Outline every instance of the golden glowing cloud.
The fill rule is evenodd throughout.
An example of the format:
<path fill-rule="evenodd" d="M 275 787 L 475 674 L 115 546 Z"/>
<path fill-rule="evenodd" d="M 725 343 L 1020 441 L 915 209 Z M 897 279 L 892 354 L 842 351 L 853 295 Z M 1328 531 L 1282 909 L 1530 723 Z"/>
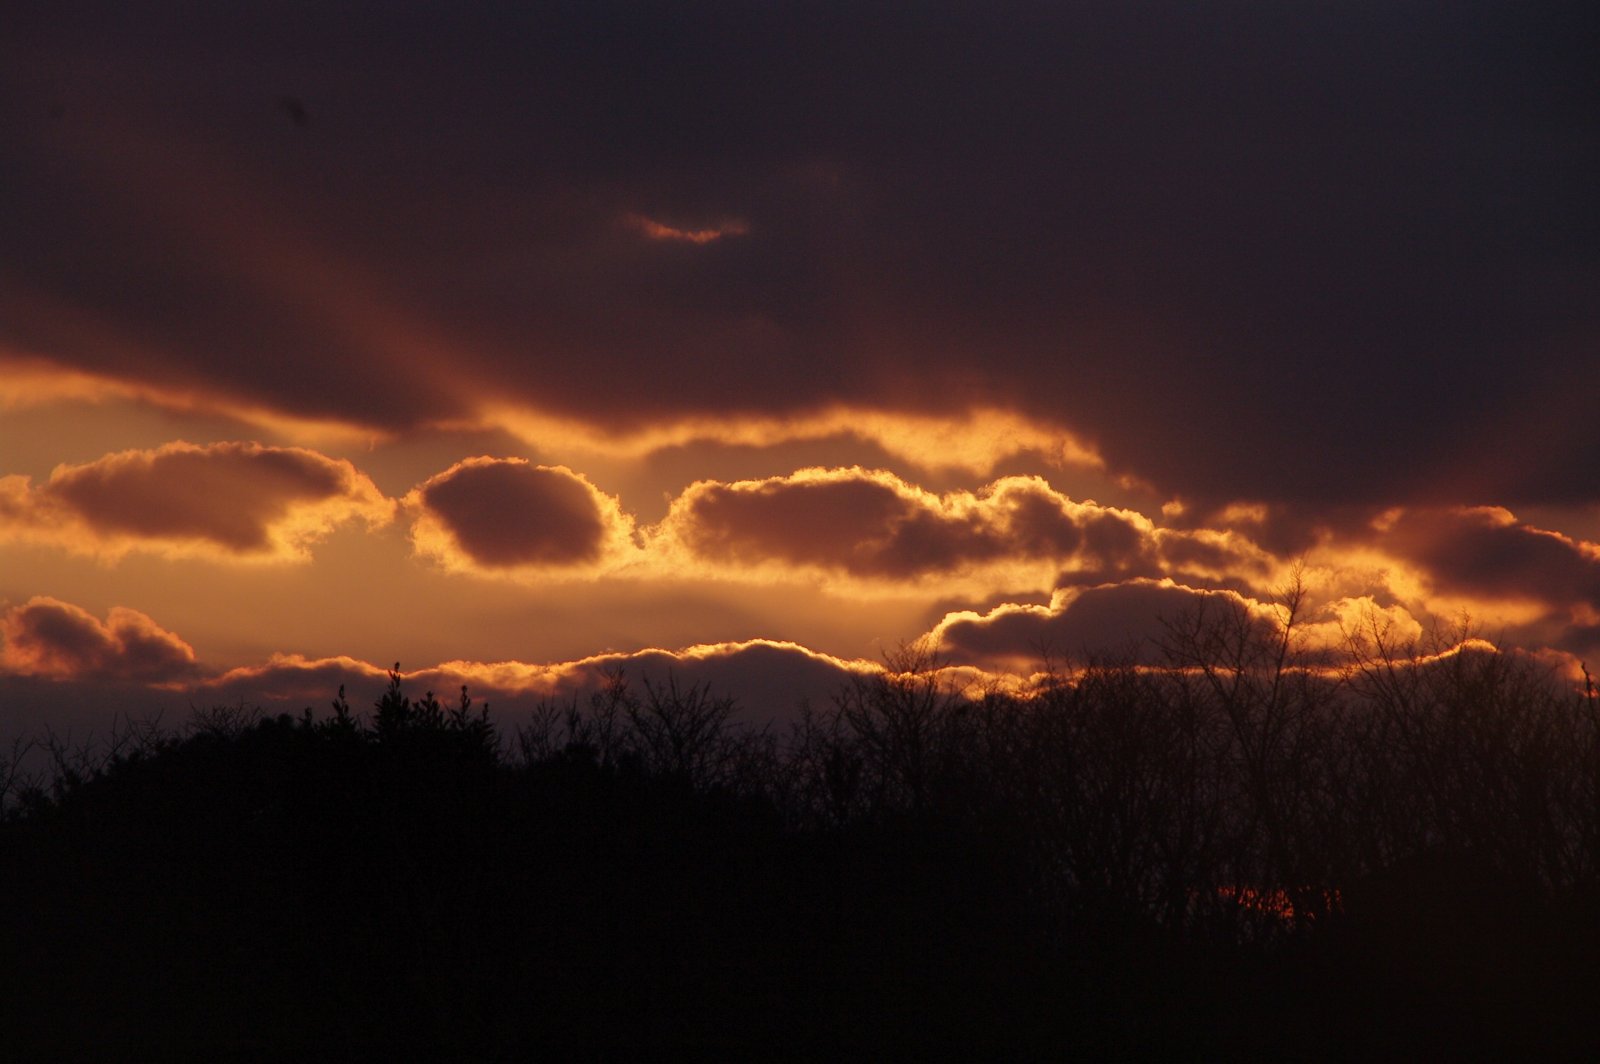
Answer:
<path fill-rule="evenodd" d="M 791 415 L 686 416 L 630 430 L 618 430 L 508 404 L 490 402 L 482 405 L 472 425 L 463 427 L 501 429 L 530 444 L 566 452 L 616 458 L 639 458 L 665 449 L 703 442 L 766 448 L 790 442 L 850 438 L 876 444 L 889 453 L 925 469 L 987 474 L 1001 461 L 1020 454 L 1039 454 L 1056 466 L 1104 470 L 1105 462 L 1092 446 L 1066 430 L 996 408 L 978 408 L 950 416 L 919 415 L 842 404 L 812 413 Z"/>
<path fill-rule="evenodd" d="M 1374 516 L 1366 526 L 1330 535 L 1306 555 L 1307 569 L 1327 598 L 1356 598 L 1373 593 L 1402 606 L 1413 616 L 1451 619 L 1465 615 L 1494 631 L 1525 627 L 1559 615 L 1581 625 L 1583 612 L 1600 601 L 1600 549 L 1596 545 L 1528 525 L 1502 507 L 1392 508 Z"/>
<path fill-rule="evenodd" d="M 194 678 L 198 671 L 192 647 L 139 611 L 120 607 L 111 608 L 104 623 L 79 607 L 47 596 L 37 596 L 0 614 L 0 673 L 63 680 L 85 679 L 128 680 L 153 684 L 169 684 Z"/>
<path fill-rule="evenodd" d="M 1283 600 L 1265 601 L 1231 591 L 1187 587 L 1170 580 L 1138 580 L 1057 591 L 1048 606 L 1006 603 L 983 612 L 968 610 L 949 612 L 924 638 L 942 656 L 1021 681 L 1048 665 L 1056 676 L 1072 674 L 1074 663 L 1105 660 L 1159 670 L 1192 668 L 1197 662 L 1168 654 L 1170 645 L 1198 649 L 1206 644 L 1186 643 L 1183 634 L 1191 624 L 1218 624 L 1218 632 L 1233 632 L 1240 621 L 1269 647 L 1286 638 L 1288 667 L 1315 672 L 1337 681 L 1375 659 L 1393 667 L 1425 667 L 1464 652 L 1498 652 L 1498 647 L 1462 624 L 1426 626 L 1401 605 L 1383 606 L 1369 596 L 1322 601 L 1304 599 L 1289 631 L 1290 614 Z M 1546 654 L 1564 675 L 1574 676 L 1571 655 Z"/>
<path fill-rule="evenodd" d="M 1278 607 L 1226 590 L 1196 589 L 1170 581 L 1139 578 L 1120 583 L 1057 589 L 1049 605 L 1003 604 L 986 612 L 958 611 L 947 614 L 925 637 L 939 652 L 986 669 L 1024 674 L 1053 658 L 1075 661 L 1102 657 L 1153 664 L 1166 662 L 1161 647 L 1168 623 L 1198 611 L 1241 617 L 1264 633 L 1281 628 L 1282 614 Z"/>
<path fill-rule="evenodd" d="M 553 575 L 594 577 L 639 560 L 633 541 L 633 522 L 614 497 L 598 490 L 584 477 L 565 467 L 536 465 L 519 458 L 478 457 L 464 460 L 413 489 L 403 501 L 412 518 L 411 537 L 416 553 L 453 572 L 547 577 Z"/>
<path fill-rule="evenodd" d="M 394 505 L 353 465 L 305 449 L 268 447 L 254 443 L 224 443 L 202 446 L 176 441 L 156 449 L 119 452 L 82 465 L 59 465 L 42 485 L 25 476 L 0 477 L 0 538 L 45 543 L 112 561 L 131 551 L 243 561 L 305 561 L 311 545 L 345 522 L 359 517 L 371 527 L 388 522 Z"/>
<path fill-rule="evenodd" d="M 1424 626 L 1403 605 L 1381 606 L 1370 594 L 1356 597 L 1342 597 L 1317 606 L 1301 619 L 1297 631 L 1302 648 L 1326 655 L 1340 655 L 1362 640 L 1378 634 L 1389 646 L 1406 647 L 1417 645 L 1424 637 Z"/>
<path fill-rule="evenodd" d="M 620 428 L 587 419 L 561 416 L 495 399 L 484 399 L 471 418 L 443 418 L 431 423 L 430 431 L 503 431 L 541 451 L 579 458 L 640 459 L 663 450 L 701 443 L 748 447 L 774 447 L 790 443 L 849 438 L 871 444 L 922 469 L 984 475 L 1014 455 L 1036 455 L 1056 467 L 1104 471 L 1106 462 L 1091 443 L 1062 427 L 999 408 L 980 407 L 949 416 L 892 411 L 845 403 L 812 412 L 780 415 L 749 414 L 669 416 L 635 428 Z M 162 384 L 65 367 L 40 357 L 0 349 L 0 409 L 19 409 L 59 402 L 134 402 L 181 414 L 224 417 L 306 446 L 352 448 L 373 446 L 396 439 L 396 429 L 329 417 L 306 417 L 204 387 Z"/>
<path fill-rule="evenodd" d="M 790 656 L 822 665 L 843 675 L 882 672 L 882 666 L 869 661 L 839 658 L 785 640 L 753 639 L 733 642 L 698 644 L 674 651 L 663 648 L 648 648 L 627 653 L 607 652 L 565 662 L 538 664 L 515 661 L 491 662 L 447 661 L 432 670 L 463 682 L 505 692 L 530 693 L 545 696 L 562 694 L 594 683 L 607 670 L 657 661 L 684 667 L 699 663 L 724 661 L 753 651 L 768 651 L 770 655 Z"/>
<path fill-rule="evenodd" d="M 1198 578 L 1210 582 L 1226 583 L 1236 581 L 1260 588 L 1281 584 L 1287 576 L 1285 563 L 1237 531 L 1204 529 L 1180 530 L 1156 528 L 1152 534 L 1164 568 L 1171 573 L 1182 573 L 1192 583 Z"/>
<path fill-rule="evenodd" d="M 227 418 L 283 438 L 314 446 L 369 446 L 393 438 L 390 432 L 331 419 L 302 417 L 199 389 L 164 386 L 59 366 L 47 359 L 0 352 L 0 410 L 37 407 L 63 402 L 105 404 L 118 401 L 138 403 L 180 414 L 213 415 Z"/>
<path fill-rule="evenodd" d="M 869 592 L 874 585 L 897 587 L 938 581 L 939 588 L 1052 587 L 1063 568 L 1122 571 L 1149 566 L 1152 525 L 1138 513 L 1069 500 L 1038 477 L 1004 477 L 975 492 L 955 491 L 938 495 L 910 485 L 891 473 L 854 468 L 810 468 L 782 477 L 726 483 L 698 481 L 673 501 L 665 519 L 648 534 L 651 549 L 707 574 L 719 573 L 755 580 L 793 580 L 801 569 L 829 583 Z"/>

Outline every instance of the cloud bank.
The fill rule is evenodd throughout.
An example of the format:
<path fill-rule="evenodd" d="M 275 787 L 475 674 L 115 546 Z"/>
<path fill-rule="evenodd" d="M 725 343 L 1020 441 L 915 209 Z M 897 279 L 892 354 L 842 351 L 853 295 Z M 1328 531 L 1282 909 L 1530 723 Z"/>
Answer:
<path fill-rule="evenodd" d="M 608 652 L 570 661 L 548 663 L 451 661 L 401 673 L 408 692 L 417 697 L 429 690 L 451 698 L 464 685 L 479 703 L 487 702 L 495 718 L 514 726 L 540 703 L 564 704 L 575 698 L 583 702 L 621 675 L 642 695 L 644 684 L 708 685 L 713 694 L 735 700 L 735 718 L 751 725 L 784 727 L 795 718 L 803 701 L 824 708 L 840 688 L 855 678 L 881 671 L 879 663 L 838 658 L 782 641 L 750 640 L 740 642 L 698 645 L 676 650 L 649 648 L 628 652 Z M 240 667 L 206 679 L 193 688 L 195 700 L 228 704 L 241 701 L 297 711 L 308 704 L 320 711 L 340 685 L 348 687 L 353 707 L 363 709 L 362 698 L 378 694 L 387 680 L 387 669 L 348 657 L 316 659 L 286 654 L 259 665 Z"/>

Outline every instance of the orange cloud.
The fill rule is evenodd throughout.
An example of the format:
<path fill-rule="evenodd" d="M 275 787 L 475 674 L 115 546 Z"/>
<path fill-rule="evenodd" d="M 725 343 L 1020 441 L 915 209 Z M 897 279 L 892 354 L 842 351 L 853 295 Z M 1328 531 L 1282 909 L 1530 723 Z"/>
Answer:
<path fill-rule="evenodd" d="M 1153 526 L 1137 513 L 1070 500 L 1037 477 L 1005 477 L 976 492 L 958 491 L 937 495 L 908 484 L 889 472 L 852 469 L 805 469 L 788 476 L 727 483 L 699 481 L 674 500 L 665 519 L 652 533 L 661 549 L 679 551 L 699 566 L 760 579 L 786 579 L 797 566 L 859 582 L 900 583 L 937 579 L 947 588 L 955 578 L 970 577 L 974 585 L 1052 586 L 1062 568 L 1100 570 L 1147 566 Z"/>
<path fill-rule="evenodd" d="M 223 443 L 201 446 L 177 441 L 155 449 L 119 452 L 82 465 L 60 465 L 38 486 L 27 476 L 0 477 L 0 537 L 56 544 L 75 551 L 113 559 L 133 550 L 240 560 L 298 561 L 307 559 L 309 545 L 354 517 L 376 526 L 390 519 L 393 507 L 372 482 L 349 463 L 303 449 L 269 447 L 254 443 Z"/>
<path fill-rule="evenodd" d="M 1501 507 L 1459 507 L 1455 508 L 1397 510 L 1382 515 L 1380 545 L 1417 565 L 1441 591 L 1511 599 L 1530 598 L 1553 604 L 1600 606 L 1600 546 L 1528 525 Z"/>
<path fill-rule="evenodd" d="M 1358 596 L 1345 596 L 1323 603 L 1302 620 L 1299 631 L 1303 646 L 1328 656 L 1341 656 L 1344 651 L 1363 640 L 1379 634 L 1387 646 L 1406 647 L 1421 645 L 1425 634 L 1424 625 L 1405 607 L 1399 604 L 1381 605 L 1371 594 Z"/>
<path fill-rule="evenodd" d="M 705 441 L 731 446 L 770 447 L 792 442 L 852 438 L 876 444 L 888 453 L 927 470 L 952 470 L 985 476 L 1005 459 L 1021 454 L 1037 454 L 1058 467 L 1103 470 L 1106 463 L 1092 444 L 1061 427 L 1005 410 L 982 406 L 942 415 L 924 415 L 844 403 L 804 414 L 782 415 L 735 414 L 723 416 L 693 415 L 663 418 L 632 429 L 603 426 L 590 421 L 556 416 L 521 406 L 491 401 L 480 404 L 476 418 L 457 427 L 501 429 L 534 446 L 613 458 L 639 458 L 667 449 Z"/>
<path fill-rule="evenodd" d="M 1306 576 L 1323 602 L 1372 603 L 1373 610 L 1403 611 L 1413 624 L 1451 623 L 1464 616 L 1515 646 L 1551 645 L 1591 654 L 1600 640 L 1600 546 L 1528 524 L 1501 507 L 1393 507 L 1383 511 L 1342 512 L 1316 530 L 1313 544 L 1303 555 Z M 1267 520 L 1293 524 L 1294 517 L 1274 513 Z"/>
<path fill-rule="evenodd" d="M 698 644 L 676 650 L 649 648 L 631 652 L 608 652 L 554 664 L 450 662 L 440 664 L 435 671 L 442 676 L 501 692 L 548 697 L 566 697 L 598 688 L 619 669 L 638 679 L 663 680 L 669 673 L 687 682 L 709 682 L 720 692 L 757 706 L 771 705 L 781 711 L 792 709 L 800 697 L 825 700 L 848 678 L 882 671 L 877 663 L 836 657 L 784 640 L 754 639 L 731 642 Z"/>
<path fill-rule="evenodd" d="M 1152 534 L 1162 568 L 1168 575 L 1181 576 L 1189 583 L 1208 582 L 1265 588 L 1283 580 L 1283 562 L 1237 531 L 1204 529 L 1182 530 L 1159 528 Z"/>
<path fill-rule="evenodd" d="M 180 414 L 214 415 L 227 418 L 283 438 L 313 445 L 340 446 L 370 445 L 393 437 L 392 431 L 335 419 L 300 416 L 205 389 L 141 381 L 61 366 L 50 360 L 0 349 L 0 409 L 24 409 L 65 402 L 104 404 L 126 401 Z M 119 340 L 120 347 L 130 346 L 127 340 Z"/>
<path fill-rule="evenodd" d="M 1230 504 L 1202 512 L 1169 512 L 1185 528 L 1157 530 L 1166 573 L 1193 584 L 1217 583 L 1250 593 L 1282 585 L 1295 558 L 1321 601 L 1371 599 L 1375 609 L 1402 608 L 1411 619 L 1424 623 L 1467 615 L 1513 642 L 1533 646 L 1555 639 L 1570 647 L 1600 646 L 1595 624 L 1600 618 L 1600 544 L 1538 527 L 1499 506 L 1333 506 L 1255 502 Z"/>
<path fill-rule="evenodd" d="M 458 463 L 412 490 L 403 501 L 413 516 L 412 539 L 416 553 L 456 572 L 594 575 L 620 567 L 638 555 L 632 541 L 633 523 L 615 498 L 598 490 L 585 477 L 563 466 L 534 465 L 523 459 L 476 457 Z"/>
<path fill-rule="evenodd" d="M 49 597 L 37 596 L 0 614 L 0 673 L 63 680 L 87 679 L 132 681 L 169 685 L 195 678 L 200 673 L 192 647 L 139 611 L 120 607 L 111 608 L 104 623 L 77 606 Z"/>
<path fill-rule="evenodd" d="M 708 244 L 726 238 L 746 235 L 749 231 L 747 223 L 736 219 L 723 222 L 714 226 L 692 229 L 677 228 L 663 224 L 641 214 L 632 213 L 625 216 L 624 223 L 641 233 L 650 240 L 661 241 L 682 242 L 700 245 Z"/>
<path fill-rule="evenodd" d="M 1172 661 L 1166 649 L 1190 620 L 1207 620 L 1225 627 L 1240 621 L 1263 640 L 1282 639 L 1290 616 L 1284 603 L 1222 589 L 1189 587 L 1169 579 L 1134 579 L 1127 582 L 1057 589 L 1048 605 L 1005 603 L 982 613 L 970 610 L 950 612 L 924 638 L 929 646 L 952 661 L 997 674 L 1029 676 L 1048 663 L 1063 664 L 1098 658 L 1155 667 L 1193 663 Z M 1425 666 L 1464 651 L 1494 651 L 1498 648 L 1461 623 L 1445 624 L 1395 603 L 1383 604 L 1372 596 L 1319 597 L 1307 584 L 1288 641 L 1292 667 L 1316 669 L 1336 677 L 1381 643 L 1394 665 Z"/>

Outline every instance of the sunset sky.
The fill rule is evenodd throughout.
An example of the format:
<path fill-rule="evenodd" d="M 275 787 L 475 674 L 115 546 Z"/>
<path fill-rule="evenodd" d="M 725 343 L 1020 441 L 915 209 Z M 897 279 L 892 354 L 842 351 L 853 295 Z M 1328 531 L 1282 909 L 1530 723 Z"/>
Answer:
<path fill-rule="evenodd" d="M 1469 614 L 1484 634 L 1568 668 L 1600 662 L 1600 85 L 1593 14 L 1581 3 L 504 4 L 18 3 L 8 5 L 0 52 L 0 732 L 221 703 L 324 707 L 341 681 L 368 703 L 396 660 L 421 688 L 472 690 L 507 708 L 584 689 L 605 667 L 709 681 L 753 707 L 816 697 L 922 635 L 972 681 L 1029 676 L 1042 656 L 1153 655 L 1162 620 L 1219 598 L 1262 614 L 1298 565 L 1309 593 L 1306 640 L 1327 647 L 1376 622 L 1404 641 Z"/>

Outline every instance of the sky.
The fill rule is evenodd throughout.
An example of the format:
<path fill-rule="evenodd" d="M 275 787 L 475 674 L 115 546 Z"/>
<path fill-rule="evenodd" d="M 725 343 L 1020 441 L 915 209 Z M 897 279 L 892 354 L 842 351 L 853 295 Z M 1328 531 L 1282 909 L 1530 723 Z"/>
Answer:
<path fill-rule="evenodd" d="M 1022 684 L 1048 661 L 1159 660 L 1164 623 L 1198 609 L 1232 608 L 1277 624 L 1276 601 L 1298 574 L 1306 645 L 1333 650 L 1362 630 L 1404 645 L 1461 624 L 1574 675 L 1600 651 L 1600 81 L 1596 24 L 1580 3 L 481 3 L 19 3 L 0 37 L 0 735 L 220 704 L 324 707 L 341 682 L 369 700 L 397 661 L 413 686 L 472 692 L 511 709 L 588 690 L 608 672 L 713 684 L 759 714 L 817 700 L 919 639 L 965 683 Z"/>

